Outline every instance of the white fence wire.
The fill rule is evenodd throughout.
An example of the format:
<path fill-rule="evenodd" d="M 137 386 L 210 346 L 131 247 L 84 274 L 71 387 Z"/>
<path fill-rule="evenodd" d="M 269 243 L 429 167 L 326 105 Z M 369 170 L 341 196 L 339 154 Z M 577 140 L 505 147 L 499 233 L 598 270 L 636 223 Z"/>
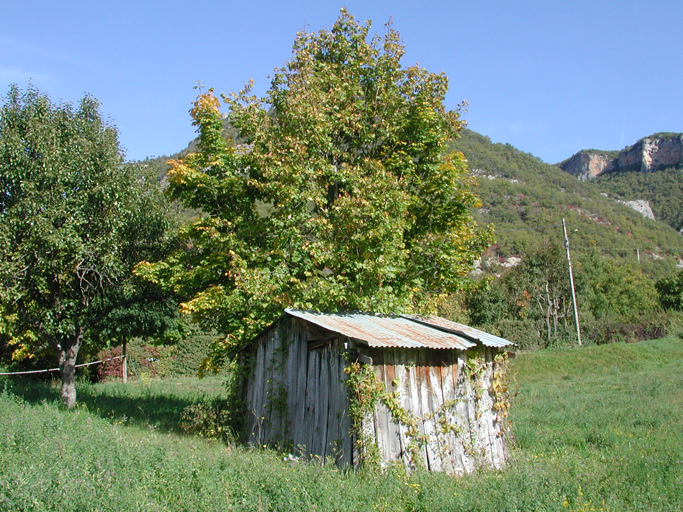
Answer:
<path fill-rule="evenodd" d="M 61 370 L 58 368 L 53 368 L 49 369 L 35 370 L 30 371 L 14 372 L 4 372 L 0 373 L 0 375 L 14 375 L 31 374 L 52 372 Z M 75 365 L 76 368 L 81 367 L 97 364 L 109 361 L 126 357 L 127 356 L 122 355 L 106 359 Z"/>

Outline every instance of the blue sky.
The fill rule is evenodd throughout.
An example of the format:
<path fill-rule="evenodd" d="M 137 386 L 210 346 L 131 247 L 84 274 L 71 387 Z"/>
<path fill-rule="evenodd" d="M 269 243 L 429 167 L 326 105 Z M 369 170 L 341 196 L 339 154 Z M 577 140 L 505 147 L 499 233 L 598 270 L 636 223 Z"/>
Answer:
<path fill-rule="evenodd" d="M 120 139 L 129 160 L 173 153 L 185 147 L 195 134 L 188 115 L 197 80 L 224 93 L 236 91 L 252 77 L 260 95 L 269 87 L 268 75 L 288 59 L 296 32 L 305 27 L 312 31 L 331 27 L 344 5 L 359 20 L 373 20 L 373 28 L 381 32 L 390 16 L 407 49 L 404 65 L 419 64 L 431 71 L 447 73 L 451 83 L 446 105 L 452 109 L 464 98 L 470 103 L 465 117 L 471 129 L 555 164 L 584 148 L 618 149 L 657 131 L 683 132 L 683 45 L 680 41 L 683 13 L 682 0 L 585 0 L 503 1 L 485 0 L 413 1 L 303 1 L 294 3 L 259 0 L 234 2 L 228 1 L 43 1 L 1 2 L 0 13 L 0 92 L 4 95 L 12 82 L 25 88 L 29 81 L 56 100 L 77 101 L 86 91 L 102 102 L 102 110 L 120 130 Z"/>

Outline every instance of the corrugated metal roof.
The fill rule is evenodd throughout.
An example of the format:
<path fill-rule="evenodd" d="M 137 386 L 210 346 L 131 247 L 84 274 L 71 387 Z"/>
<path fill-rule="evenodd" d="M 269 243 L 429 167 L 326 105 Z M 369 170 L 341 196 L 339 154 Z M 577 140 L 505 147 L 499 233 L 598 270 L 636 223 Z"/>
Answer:
<path fill-rule="evenodd" d="M 463 324 L 458 323 L 436 316 L 430 316 L 426 317 L 418 315 L 401 315 L 404 317 L 426 325 L 432 325 L 463 336 L 471 340 L 477 341 L 486 346 L 491 347 L 499 347 L 512 346 L 515 344 L 508 340 L 485 332 Z"/>
<path fill-rule="evenodd" d="M 338 313 L 334 314 L 286 309 L 284 313 L 303 319 L 333 332 L 367 343 L 370 347 L 383 348 L 393 347 L 408 348 L 425 348 L 465 350 L 475 346 L 475 343 L 456 333 L 406 317 L 363 314 L 357 313 Z"/>

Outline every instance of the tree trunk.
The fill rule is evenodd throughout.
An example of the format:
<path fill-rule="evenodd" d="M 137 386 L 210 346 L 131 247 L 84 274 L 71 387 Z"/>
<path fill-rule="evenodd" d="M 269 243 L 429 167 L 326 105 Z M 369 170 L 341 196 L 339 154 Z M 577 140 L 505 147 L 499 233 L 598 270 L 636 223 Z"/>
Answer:
<path fill-rule="evenodd" d="M 59 365 L 62 383 L 61 390 L 61 400 L 63 405 L 69 409 L 74 407 L 76 403 L 76 389 L 75 384 L 76 360 L 82 340 L 82 331 L 80 328 L 73 340 L 64 340 L 59 349 Z"/>

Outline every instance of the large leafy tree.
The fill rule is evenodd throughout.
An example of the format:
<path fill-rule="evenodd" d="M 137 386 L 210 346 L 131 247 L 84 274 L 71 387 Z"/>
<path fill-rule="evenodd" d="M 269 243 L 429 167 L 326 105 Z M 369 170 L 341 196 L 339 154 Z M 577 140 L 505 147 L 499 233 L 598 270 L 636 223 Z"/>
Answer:
<path fill-rule="evenodd" d="M 157 283 L 165 283 L 186 298 L 182 308 L 229 335 L 218 348 L 229 349 L 246 341 L 290 306 L 326 310 L 350 309 L 383 312 L 430 309 L 444 295 L 458 288 L 474 259 L 487 244 L 490 232 L 476 228 L 468 210 L 479 203 L 469 188 L 472 183 L 463 154 L 444 155 L 445 143 L 461 129 L 460 113 L 446 110 L 447 77 L 415 66 L 402 67 L 403 46 L 398 33 L 388 24 L 383 36 L 370 37 L 370 23 L 360 25 L 344 9 L 331 30 L 298 33 L 291 60 L 275 71 L 269 92 L 262 99 L 251 94 L 251 83 L 241 92 L 222 97 L 228 106 L 227 119 L 246 143 L 236 146 L 224 137 L 224 117 L 214 91 L 200 92 L 191 113 L 199 134 L 198 152 L 172 163 L 169 179 L 171 195 L 205 214 L 182 230 L 185 248 L 163 262 L 139 266 L 138 273 Z"/>
<path fill-rule="evenodd" d="M 583 274 L 583 285 L 579 291 L 584 306 L 597 320 L 616 320 L 627 322 L 644 314 L 650 314 L 658 308 L 657 292 L 654 282 L 646 276 L 639 265 L 626 261 L 615 260 L 601 255 L 594 249 L 579 259 L 579 266 L 577 270 Z"/>
<path fill-rule="evenodd" d="M 6 96 L 0 115 L 0 334 L 29 351 L 38 351 L 40 343 L 51 347 L 57 357 L 62 379 L 61 401 L 68 407 L 74 406 L 76 398 L 74 377 L 77 354 L 84 342 L 116 328 L 110 314 L 125 307 L 129 312 L 143 303 L 154 304 L 144 311 L 148 318 L 164 314 L 156 288 L 131 274 L 134 264 L 144 259 L 160 257 L 167 223 L 157 178 L 147 176 L 135 167 L 123 165 L 116 129 L 101 118 L 98 101 L 86 95 L 76 107 L 70 104 L 53 104 L 48 97 L 31 87 L 23 93 L 14 85 Z M 135 325 L 144 330 L 148 320 L 140 315 L 128 320 L 127 329 Z"/>

